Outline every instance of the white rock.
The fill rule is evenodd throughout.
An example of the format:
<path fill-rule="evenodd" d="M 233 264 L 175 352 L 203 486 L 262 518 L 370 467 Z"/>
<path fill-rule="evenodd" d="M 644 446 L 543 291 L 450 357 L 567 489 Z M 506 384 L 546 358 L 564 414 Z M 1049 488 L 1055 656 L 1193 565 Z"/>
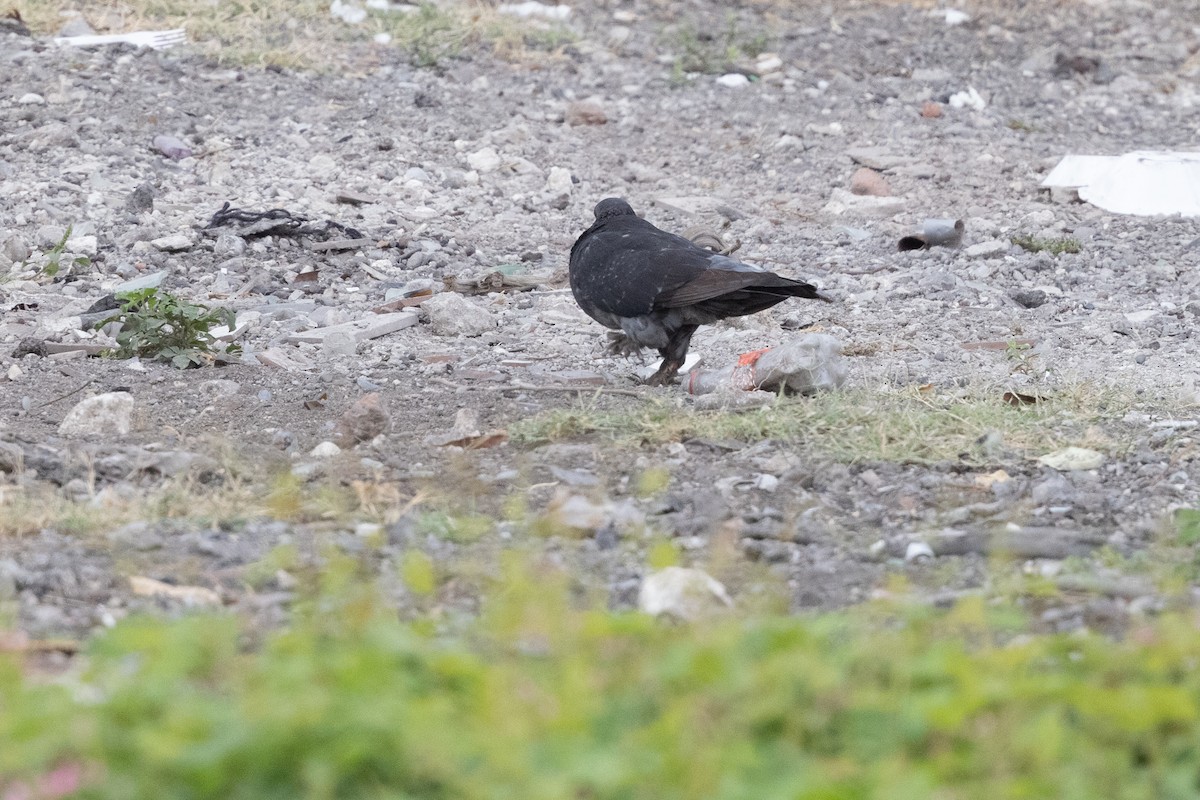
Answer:
<path fill-rule="evenodd" d="M 733 602 L 722 584 L 701 570 L 677 567 L 668 567 L 649 575 L 644 579 L 639 592 L 638 604 L 641 611 L 654 615 L 666 615 L 689 621 L 711 616 L 732 607 Z"/>
<path fill-rule="evenodd" d="M 79 236 L 74 236 L 66 241 L 66 250 L 71 253 L 92 257 L 96 255 L 98 251 L 98 238 L 94 235 L 83 235 Z"/>
<path fill-rule="evenodd" d="M 316 458 L 331 458 L 341 453 L 341 447 L 330 441 L 323 441 L 317 445 L 310 451 L 309 456 Z"/>
<path fill-rule="evenodd" d="M 511 4 L 500 4 L 496 9 L 499 14 L 523 18 L 536 17 L 549 20 L 564 21 L 571 15 L 571 7 L 564 5 L 549 5 L 532 0 L 526 2 Z"/>
<path fill-rule="evenodd" d="M 501 158 L 495 149 L 491 147 L 484 147 L 472 153 L 467 156 L 467 162 L 471 168 L 481 174 L 486 174 L 494 171 L 500 167 L 501 163 Z"/>
<path fill-rule="evenodd" d="M 895 197 L 881 197 L 869 195 L 856 195 L 845 189 L 839 187 L 832 190 L 830 199 L 823 209 L 825 212 L 836 215 L 851 213 L 868 216 L 890 217 L 904 210 L 905 206 L 903 199 Z"/>
<path fill-rule="evenodd" d="M 77 403 L 67 414 L 57 430 L 60 435 L 68 437 L 120 436 L 126 435 L 130 432 L 134 400 L 129 392 L 112 392 L 93 396 Z"/>
<path fill-rule="evenodd" d="M 944 20 L 947 26 L 955 26 L 963 24 L 971 19 L 970 15 L 960 10 L 951 8 L 941 10 L 930 11 L 932 16 L 944 15 Z"/>
<path fill-rule="evenodd" d="M 1088 448 L 1074 447 L 1068 447 L 1042 456 L 1036 459 L 1041 463 L 1054 469 L 1064 471 L 1098 469 L 1104 462 L 1104 455 Z"/>
<path fill-rule="evenodd" d="M 192 241 L 186 234 L 176 234 L 158 238 L 150 241 L 151 246 L 161 251 L 168 252 L 173 252 L 186 250 L 192 248 Z"/>
<path fill-rule="evenodd" d="M 1129 312 L 1124 315 L 1128 322 L 1132 324 L 1140 324 L 1158 315 L 1159 311 L 1152 309 L 1146 309 L 1132 312 Z"/>
<path fill-rule="evenodd" d="M 321 153 L 311 157 L 308 162 L 308 172 L 312 177 L 322 179 L 330 179 L 338 173 L 340 168 L 338 161 L 328 154 Z"/>
<path fill-rule="evenodd" d="M 754 70 L 757 75 L 761 76 L 781 70 L 783 66 L 783 61 L 776 53 L 762 53 L 758 57 L 754 65 Z"/>
<path fill-rule="evenodd" d="M 24 105 L 42 105 L 46 102 L 43 96 L 39 94 L 30 92 L 23 95 L 18 99 L 17 103 Z"/>
<path fill-rule="evenodd" d="M 762 473 L 757 475 L 754 481 L 755 488 L 759 489 L 766 492 L 771 493 L 775 492 L 780 482 L 778 477 L 767 473 Z"/>
<path fill-rule="evenodd" d="M 570 194 L 573 189 L 573 183 L 569 169 L 558 167 L 551 167 L 547 181 L 547 190 L 557 193 L 565 193 Z"/>
<path fill-rule="evenodd" d="M 11 381 L 17 381 L 23 376 L 23 372 L 17 364 L 11 364 L 7 372 L 7 378 Z"/>
<path fill-rule="evenodd" d="M 989 240 L 969 246 L 964 252 L 966 256 L 974 258 L 987 258 L 1002 255 L 1009 250 L 1009 243 L 1001 240 Z"/>
<path fill-rule="evenodd" d="M 496 327 L 496 319 L 489 312 L 454 292 L 442 292 L 424 301 L 421 308 L 428 315 L 433 333 L 440 336 L 478 336 L 491 331 Z"/>
<path fill-rule="evenodd" d="M 349 3 L 345 3 L 340 0 L 333 0 L 330 6 L 330 13 L 335 19 L 339 19 L 349 24 L 359 24 L 366 20 L 367 14 L 366 10 L 358 6 Z"/>
<path fill-rule="evenodd" d="M 749 85 L 749 80 L 744 74 L 738 73 L 730 73 L 721 76 L 716 79 L 717 84 L 729 88 L 739 88 Z"/>

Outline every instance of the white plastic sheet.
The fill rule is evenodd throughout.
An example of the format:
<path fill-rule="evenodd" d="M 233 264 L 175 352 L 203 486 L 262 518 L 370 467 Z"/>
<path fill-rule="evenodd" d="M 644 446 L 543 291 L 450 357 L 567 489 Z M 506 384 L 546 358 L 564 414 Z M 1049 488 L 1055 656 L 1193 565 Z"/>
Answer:
<path fill-rule="evenodd" d="M 1165 215 L 1200 216 L 1200 152 L 1152 151 L 1138 151 L 1119 156 L 1066 155 L 1042 182 L 1043 187 L 1077 189 L 1080 199 L 1113 213 L 1143 216 Z"/>

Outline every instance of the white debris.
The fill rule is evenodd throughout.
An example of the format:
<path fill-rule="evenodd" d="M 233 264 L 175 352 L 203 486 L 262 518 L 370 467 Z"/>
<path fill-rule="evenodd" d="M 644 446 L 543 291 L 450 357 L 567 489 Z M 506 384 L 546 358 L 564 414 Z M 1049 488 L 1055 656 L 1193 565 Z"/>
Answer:
<path fill-rule="evenodd" d="M 1186 217 L 1200 216 L 1200 153 L 1171 151 L 1137 151 L 1118 156 L 1066 155 L 1042 182 L 1041 186 L 1053 189 L 1076 189 L 1080 199 L 1112 213 L 1144 216 L 1177 214 Z"/>
<path fill-rule="evenodd" d="M 330 6 L 330 14 L 335 18 L 352 25 L 356 25 L 365 21 L 367 17 L 367 11 L 359 6 L 349 3 L 345 3 L 340 0 L 333 0 Z"/>
<path fill-rule="evenodd" d="M 923 563 L 934 559 L 934 553 L 931 547 L 927 543 L 918 541 L 908 543 L 905 554 L 905 561 L 911 563 Z"/>
<path fill-rule="evenodd" d="M 570 194 L 573 189 L 573 183 L 569 169 L 561 167 L 551 167 L 547 181 L 547 189 L 553 192 Z"/>
<path fill-rule="evenodd" d="M 977 111 L 983 111 L 987 104 L 985 100 L 973 86 L 969 86 L 967 90 L 958 92 L 949 97 L 949 105 L 955 108 L 970 108 Z"/>
<path fill-rule="evenodd" d="M 930 11 L 930 16 L 935 17 L 942 17 L 947 26 L 957 26 L 969 21 L 971 19 L 970 15 L 965 12 L 958 9 L 947 8 L 945 9 L 935 9 Z"/>
<path fill-rule="evenodd" d="M 535 17 L 553 21 L 565 21 L 571 15 L 571 7 L 564 5 L 550 5 L 532 0 L 526 2 L 497 5 L 497 13 L 504 15 L 525 18 Z"/>
<path fill-rule="evenodd" d="M 485 147 L 467 155 L 467 162 L 471 168 L 481 174 L 493 172 L 499 168 L 501 164 L 501 158 L 495 149 L 491 147 Z"/>
<path fill-rule="evenodd" d="M 721 612 L 733 606 L 733 602 L 722 584 L 701 570 L 671 566 L 650 574 L 644 579 L 639 592 L 638 604 L 641 611 L 654 615 L 665 615 L 688 621 L 699 619 Z"/>
<path fill-rule="evenodd" d="M 749 79 L 744 74 L 738 73 L 729 73 L 721 76 L 716 79 L 717 84 L 729 88 L 740 88 L 749 85 Z"/>

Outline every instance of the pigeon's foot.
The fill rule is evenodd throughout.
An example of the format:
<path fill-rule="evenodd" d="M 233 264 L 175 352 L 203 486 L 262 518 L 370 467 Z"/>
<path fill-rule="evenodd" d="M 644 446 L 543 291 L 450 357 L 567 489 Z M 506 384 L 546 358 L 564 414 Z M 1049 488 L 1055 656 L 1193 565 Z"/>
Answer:
<path fill-rule="evenodd" d="M 652 386 L 668 386 L 672 384 L 676 378 L 679 370 L 682 365 L 680 362 L 663 361 L 663 363 L 655 373 L 645 380 L 645 385 Z"/>
<path fill-rule="evenodd" d="M 642 353 L 642 347 L 635 341 L 625 333 L 611 330 L 608 334 L 609 341 L 607 350 L 610 355 L 628 357 L 637 356 L 641 361 Z"/>

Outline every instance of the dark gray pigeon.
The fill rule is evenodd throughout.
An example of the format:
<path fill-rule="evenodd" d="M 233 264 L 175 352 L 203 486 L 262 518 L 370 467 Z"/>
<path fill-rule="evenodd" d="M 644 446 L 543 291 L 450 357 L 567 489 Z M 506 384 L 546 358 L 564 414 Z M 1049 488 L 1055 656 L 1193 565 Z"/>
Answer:
<path fill-rule="evenodd" d="M 612 351 L 630 354 L 644 347 L 656 348 L 663 360 L 659 369 L 646 383 L 663 386 L 673 379 L 684 362 L 692 335 L 700 325 L 712 323 L 724 318 L 758 313 L 793 296 L 828 301 L 814 287 L 710 251 L 684 238 L 661 230 L 636 215 L 626 200 L 608 197 L 595 207 L 595 222 L 575 241 L 570 254 L 569 268 L 571 291 L 582 310 L 605 327 L 622 332 Z"/>

